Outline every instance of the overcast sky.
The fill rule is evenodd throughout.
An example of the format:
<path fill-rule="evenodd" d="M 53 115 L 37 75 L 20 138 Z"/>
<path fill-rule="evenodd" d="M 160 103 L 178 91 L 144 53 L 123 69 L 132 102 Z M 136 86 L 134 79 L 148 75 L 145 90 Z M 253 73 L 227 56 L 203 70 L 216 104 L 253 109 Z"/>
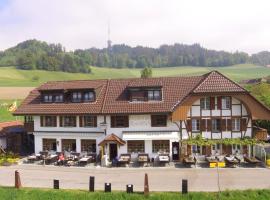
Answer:
<path fill-rule="evenodd" d="M 182 43 L 187 44 L 199 43 L 206 48 L 230 51 L 245 51 L 249 53 L 254 53 L 263 50 L 270 50 L 270 0 L 0 0 L 0 49 L 3 50 L 25 40 L 34 38 L 52 43 L 61 43 L 69 50 L 81 48 L 100 47 L 105 47 L 108 36 L 108 21 L 110 21 L 111 33 L 112 44 L 123 43 L 133 46 L 139 45 L 157 47 L 162 44 Z"/>

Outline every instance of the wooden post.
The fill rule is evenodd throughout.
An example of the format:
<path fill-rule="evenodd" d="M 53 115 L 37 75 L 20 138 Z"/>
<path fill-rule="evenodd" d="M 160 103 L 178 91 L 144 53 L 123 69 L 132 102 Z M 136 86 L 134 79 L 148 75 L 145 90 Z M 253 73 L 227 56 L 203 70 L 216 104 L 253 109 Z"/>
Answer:
<path fill-rule="evenodd" d="M 94 192 L 94 187 L 95 177 L 94 176 L 90 176 L 89 183 L 89 190 L 90 192 Z"/>
<path fill-rule="evenodd" d="M 148 177 L 147 173 L 145 173 L 144 186 L 144 195 L 147 196 L 149 195 L 149 188 Z"/>
<path fill-rule="evenodd" d="M 20 175 L 18 171 L 16 169 L 15 174 L 15 188 L 19 189 L 20 187 L 21 189 L 21 184 Z"/>
<path fill-rule="evenodd" d="M 59 189 L 59 180 L 54 179 L 53 182 L 54 189 Z"/>
<path fill-rule="evenodd" d="M 132 184 L 128 184 L 127 186 L 126 184 L 126 192 L 129 193 L 133 193 L 133 185 Z"/>
<path fill-rule="evenodd" d="M 105 183 L 105 186 L 104 191 L 107 192 L 111 192 L 111 183 Z"/>
<path fill-rule="evenodd" d="M 182 194 L 187 194 L 188 192 L 188 180 L 186 179 L 182 179 Z"/>

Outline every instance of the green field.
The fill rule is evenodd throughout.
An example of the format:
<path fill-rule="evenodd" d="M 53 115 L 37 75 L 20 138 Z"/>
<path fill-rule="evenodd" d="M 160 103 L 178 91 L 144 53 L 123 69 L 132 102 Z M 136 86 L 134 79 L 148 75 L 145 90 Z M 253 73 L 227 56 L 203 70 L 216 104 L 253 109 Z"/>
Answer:
<path fill-rule="evenodd" d="M 0 122 L 11 121 L 16 120 L 20 120 L 23 118 L 21 117 L 14 117 L 11 112 L 10 113 L 7 109 L 7 106 L 3 106 L 3 104 L 7 104 L 9 105 L 13 103 L 15 101 L 13 100 L 0 100 Z M 17 100 L 17 105 L 19 105 L 21 101 L 19 100 Z"/>
<path fill-rule="evenodd" d="M 91 67 L 93 73 L 89 74 L 73 73 L 57 72 L 53 72 L 37 70 L 18 70 L 13 67 L 0 67 L 0 86 L 20 86 L 24 87 L 29 86 L 37 86 L 46 81 L 59 80 L 99 79 L 116 78 L 121 78 L 140 77 L 140 69 L 127 69 L 129 68 L 117 69 L 107 68 Z M 177 76 L 198 75 L 203 74 L 215 69 L 223 73 L 231 78 L 236 81 L 247 79 L 262 77 L 270 75 L 270 68 L 263 67 L 250 64 L 244 64 L 242 65 L 237 65 L 226 67 L 211 68 L 209 67 L 193 67 L 189 66 L 181 67 L 153 68 L 153 76 L 157 77 L 162 76 Z"/>
<path fill-rule="evenodd" d="M 19 189 L 19 190 L 11 188 L 0 187 L 0 199 L 7 200 L 30 200 L 28 199 L 37 200 L 85 200 L 89 199 L 94 200 L 145 200 L 143 199 L 151 200 L 192 200 L 217 200 L 215 199 L 224 200 L 270 200 L 270 190 L 257 190 L 235 191 L 226 191 L 219 194 L 215 193 L 193 192 L 186 195 L 181 195 L 180 193 L 172 192 L 166 192 L 162 193 L 160 192 L 150 193 L 150 197 L 144 197 L 142 193 L 127 194 L 123 192 L 118 192 L 108 193 L 100 192 L 90 193 L 86 191 L 70 190 L 56 190 L 34 189 Z"/>

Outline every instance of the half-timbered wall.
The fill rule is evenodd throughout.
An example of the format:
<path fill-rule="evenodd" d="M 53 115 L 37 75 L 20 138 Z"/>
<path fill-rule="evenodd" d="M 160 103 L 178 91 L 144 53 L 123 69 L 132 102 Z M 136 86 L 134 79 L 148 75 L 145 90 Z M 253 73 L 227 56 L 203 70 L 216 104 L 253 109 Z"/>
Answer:
<path fill-rule="evenodd" d="M 250 116 L 249 116 L 247 108 L 238 100 L 234 98 L 231 98 L 231 105 L 230 109 L 223 110 L 219 108 L 217 100 L 219 98 L 215 96 L 214 107 L 208 110 L 201 109 L 200 103 L 200 99 L 196 100 L 190 108 L 188 112 L 188 118 L 183 123 L 183 138 L 186 139 L 189 135 L 194 137 L 200 133 L 205 138 L 213 139 L 234 138 L 238 138 L 246 136 L 252 137 L 252 124 Z M 211 127 L 212 123 L 211 120 L 216 118 L 221 120 L 221 123 L 226 122 L 225 128 L 221 128 L 221 132 L 213 132 Z M 240 118 L 240 122 L 241 126 L 240 131 L 231 131 L 231 120 L 235 118 Z M 192 131 L 192 119 L 198 119 L 200 122 L 200 131 Z"/>

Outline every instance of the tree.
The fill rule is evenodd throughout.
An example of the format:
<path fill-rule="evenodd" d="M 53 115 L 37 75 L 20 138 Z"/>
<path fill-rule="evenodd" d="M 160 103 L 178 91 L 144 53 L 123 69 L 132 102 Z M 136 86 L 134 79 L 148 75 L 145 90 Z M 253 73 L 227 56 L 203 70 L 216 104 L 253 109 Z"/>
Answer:
<path fill-rule="evenodd" d="M 141 78 L 148 78 L 152 77 L 152 68 L 148 67 L 145 67 L 142 71 L 141 69 Z"/>

